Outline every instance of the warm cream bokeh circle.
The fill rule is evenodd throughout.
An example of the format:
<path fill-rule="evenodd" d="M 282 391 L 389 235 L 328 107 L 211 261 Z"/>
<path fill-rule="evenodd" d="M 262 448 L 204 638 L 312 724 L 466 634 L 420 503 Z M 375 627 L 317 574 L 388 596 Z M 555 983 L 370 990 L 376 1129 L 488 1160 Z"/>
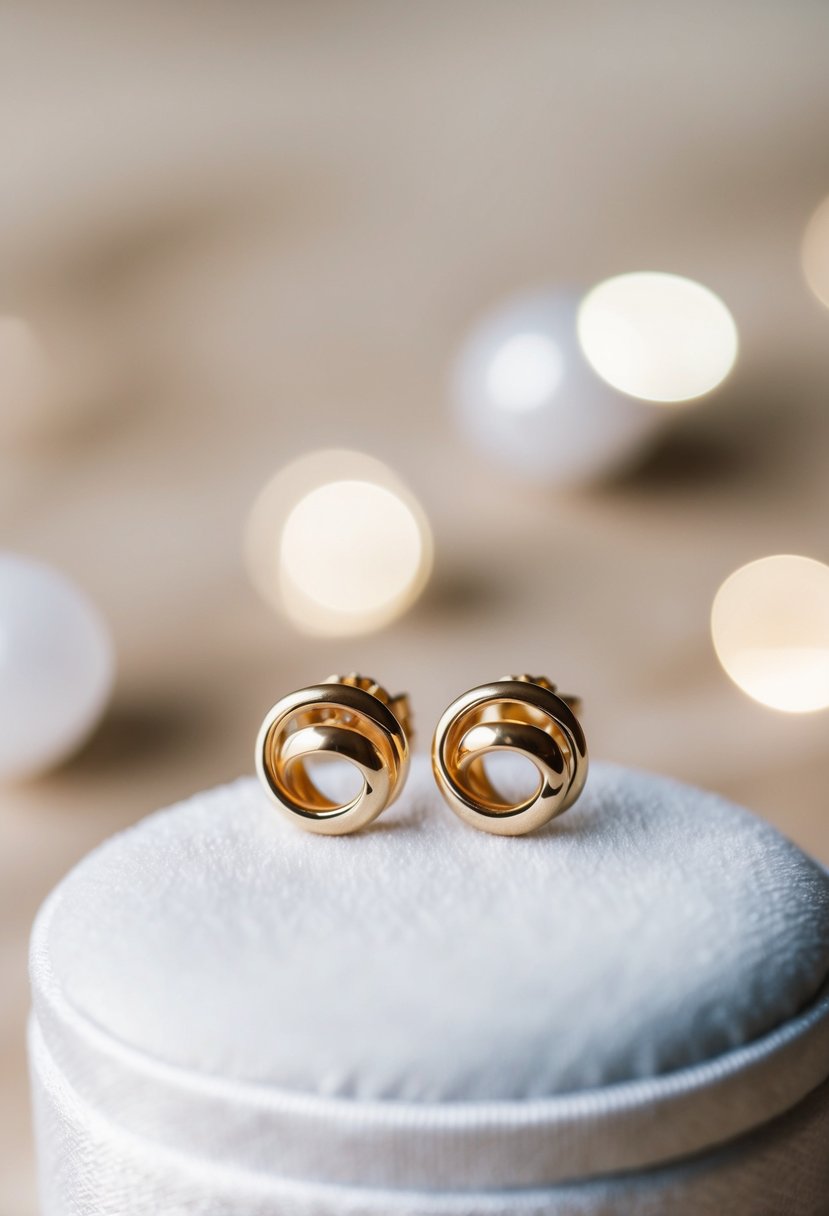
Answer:
<path fill-rule="evenodd" d="M 736 570 L 719 588 L 712 607 L 711 628 L 716 653 L 727 674 L 745 693 L 764 705 L 790 713 L 809 712 L 829 707 L 829 566 L 804 556 L 776 555 L 756 560 Z"/>
<path fill-rule="evenodd" d="M 428 522 L 417 500 L 388 466 L 364 453 L 341 450 L 314 451 L 285 467 L 265 486 L 253 506 L 246 529 L 246 558 L 252 581 L 269 604 L 279 607 L 304 632 L 335 637 L 366 633 L 392 622 L 414 603 L 428 580 L 432 564 L 432 538 Z"/>
<path fill-rule="evenodd" d="M 813 214 L 808 223 L 804 234 L 801 253 L 803 271 L 808 284 L 814 294 L 823 305 L 829 308 L 829 196 L 819 206 Z"/>
<path fill-rule="evenodd" d="M 629 396 L 656 403 L 680 402 L 700 397 L 718 386 L 731 370 L 737 357 L 738 335 L 733 316 L 720 298 L 703 285 L 681 276 L 659 272 L 633 272 L 605 280 L 588 292 L 580 306 L 577 331 L 584 355 L 597 374 L 610 385 Z"/>

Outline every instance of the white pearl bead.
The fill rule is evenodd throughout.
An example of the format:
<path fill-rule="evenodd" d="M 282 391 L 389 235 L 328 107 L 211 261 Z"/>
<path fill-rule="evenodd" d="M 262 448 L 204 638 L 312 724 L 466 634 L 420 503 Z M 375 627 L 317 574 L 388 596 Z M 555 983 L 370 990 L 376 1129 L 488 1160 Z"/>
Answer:
<path fill-rule="evenodd" d="M 50 768 L 73 753 L 97 725 L 111 693 L 114 675 L 114 651 L 108 630 L 100 614 L 75 585 L 57 571 L 41 563 L 8 553 L 0 553 L 0 779 L 19 780 Z"/>
<path fill-rule="evenodd" d="M 631 462 L 665 424 L 669 411 L 621 393 L 598 377 L 586 360 L 577 335 L 577 318 L 581 297 L 574 292 L 552 291 L 515 300 L 481 323 L 465 344 L 458 362 L 454 394 L 457 414 L 463 431 L 478 448 L 505 467 L 529 479 L 550 485 L 565 485 L 594 480 Z"/>

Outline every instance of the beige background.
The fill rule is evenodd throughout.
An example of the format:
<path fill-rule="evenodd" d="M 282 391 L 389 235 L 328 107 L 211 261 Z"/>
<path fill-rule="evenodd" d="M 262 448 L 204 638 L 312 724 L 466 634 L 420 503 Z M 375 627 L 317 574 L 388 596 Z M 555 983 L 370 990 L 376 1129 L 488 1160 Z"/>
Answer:
<path fill-rule="evenodd" d="M 60 394 L 40 434 L 15 437 L 0 415 L 0 533 L 4 545 L 54 561 L 86 586 L 112 622 L 121 664 L 114 706 L 98 737 L 76 761 L 46 780 L 1 794 L 0 1212 L 23 1216 L 35 1211 L 23 1046 L 26 936 L 37 905 L 67 868 L 104 837 L 161 805 L 251 768 L 252 739 L 263 711 L 282 692 L 342 668 L 358 668 L 412 693 L 424 746 L 437 714 L 458 690 L 511 669 L 541 670 L 583 694 L 592 753 L 708 785 L 744 802 L 829 863 L 827 716 L 780 716 L 745 699 L 717 668 L 708 636 L 708 608 L 719 581 L 738 563 L 769 552 L 796 551 L 826 559 L 829 317 L 806 293 L 797 258 L 806 217 L 829 188 L 829 9 L 824 3 L 353 3 L 0 6 L 0 310 L 27 315 L 55 353 Z M 468 324 L 505 293 L 550 281 L 584 283 L 635 267 L 680 271 L 713 286 L 734 310 L 743 340 L 740 366 L 723 393 L 682 419 L 641 470 L 597 491 L 559 496 L 522 490 L 467 452 L 448 425 L 445 385 L 453 351 Z M 438 568 L 418 609 L 383 634 L 348 642 L 303 640 L 259 603 L 244 575 L 239 537 L 258 486 L 285 460 L 311 447 L 347 444 L 389 459 L 418 493 L 434 524 Z"/>

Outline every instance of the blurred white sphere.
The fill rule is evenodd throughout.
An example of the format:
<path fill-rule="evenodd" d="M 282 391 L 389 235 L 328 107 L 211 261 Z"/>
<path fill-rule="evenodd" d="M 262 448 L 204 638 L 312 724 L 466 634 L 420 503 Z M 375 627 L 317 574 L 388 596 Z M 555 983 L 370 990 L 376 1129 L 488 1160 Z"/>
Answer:
<path fill-rule="evenodd" d="M 572 292 L 552 291 L 514 300 L 481 324 L 466 343 L 458 362 L 455 397 L 462 428 L 473 442 L 503 466 L 527 478 L 553 485 L 566 485 L 595 480 L 634 462 L 679 404 L 707 394 L 723 380 L 735 363 L 738 345 L 737 327 L 726 305 L 708 288 L 684 277 L 656 272 L 638 272 L 607 279 L 582 296 Z"/>
<path fill-rule="evenodd" d="M 11 781 L 27 778 L 50 768 L 67 758 L 85 741 L 99 721 L 109 699 L 114 677 L 114 652 L 107 626 L 95 607 L 67 577 L 41 563 L 6 552 L 0 554 L 0 779 Z"/>
<path fill-rule="evenodd" d="M 473 332 L 461 352 L 456 371 L 454 399 L 461 428 L 473 444 L 505 468 L 533 481 L 559 486 L 593 481 L 632 462 L 663 427 L 669 412 L 622 393 L 601 379 L 588 363 L 579 340 L 577 325 L 581 295 L 575 292 L 553 291 L 516 299 L 483 321 Z"/>

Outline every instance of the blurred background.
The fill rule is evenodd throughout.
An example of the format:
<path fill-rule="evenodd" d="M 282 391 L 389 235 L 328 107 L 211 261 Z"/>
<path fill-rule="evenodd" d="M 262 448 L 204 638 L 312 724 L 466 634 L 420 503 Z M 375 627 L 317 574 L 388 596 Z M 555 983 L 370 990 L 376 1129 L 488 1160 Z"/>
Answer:
<path fill-rule="evenodd" d="M 62 767 L 0 791 L 0 1212 L 35 1213 L 24 1044 L 27 934 L 37 906 L 64 872 L 99 841 L 160 806 L 252 769 L 252 745 L 264 711 L 284 692 L 354 668 L 412 696 L 421 749 L 445 704 L 467 687 L 515 671 L 541 672 L 582 695 L 592 756 L 667 773 L 736 798 L 829 864 L 827 715 L 779 712 L 739 691 L 716 659 L 710 609 L 722 581 L 748 561 L 786 552 L 829 561 L 829 314 L 806 283 L 829 273 L 829 228 L 803 233 L 829 188 L 829 7 L 822 3 L 598 3 L 304 3 L 0 5 L 0 533 L 3 549 L 47 562 L 70 578 L 96 606 L 113 637 L 117 670 L 110 704 L 93 739 Z M 458 424 L 456 361 L 480 319 L 526 291 L 584 290 L 609 277 L 638 270 L 670 272 L 702 283 L 726 303 L 740 335 L 737 366 L 715 393 L 676 409 L 643 449 L 599 477 L 524 477 Z M 256 498 L 279 469 L 312 451 L 345 448 L 383 461 L 421 536 L 391 621 L 367 612 L 363 630 L 333 628 L 270 604 L 257 544 L 288 561 L 280 501 Z M 313 511 L 296 544 L 313 556 Z M 389 560 L 404 553 L 390 523 Z M 747 629 L 764 606 L 748 596 Z M 324 547 L 312 577 L 325 579 Z"/>

